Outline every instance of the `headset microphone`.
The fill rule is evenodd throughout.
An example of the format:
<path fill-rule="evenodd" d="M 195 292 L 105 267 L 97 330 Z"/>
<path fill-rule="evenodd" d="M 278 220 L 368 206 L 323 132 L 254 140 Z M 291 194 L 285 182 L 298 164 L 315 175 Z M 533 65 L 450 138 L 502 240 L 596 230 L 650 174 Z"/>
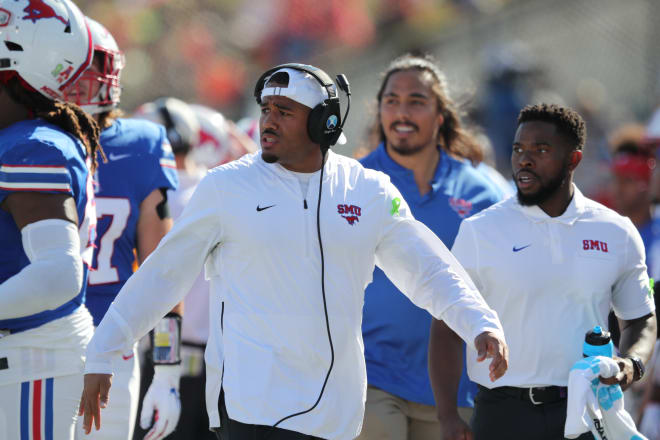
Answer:
<path fill-rule="evenodd" d="M 347 98 L 347 108 L 343 118 L 341 122 L 340 128 L 340 132 L 343 131 L 343 127 L 347 119 L 350 109 L 351 96 L 350 85 L 345 75 L 344 74 L 340 74 L 336 76 L 337 86 L 346 94 Z"/>
<path fill-rule="evenodd" d="M 348 95 L 352 94 L 351 93 L 350 90 L 350 86 L 346 77 L 344 74 L 340 74 L 336 76 L 336 79 L 338 87 Z"/>

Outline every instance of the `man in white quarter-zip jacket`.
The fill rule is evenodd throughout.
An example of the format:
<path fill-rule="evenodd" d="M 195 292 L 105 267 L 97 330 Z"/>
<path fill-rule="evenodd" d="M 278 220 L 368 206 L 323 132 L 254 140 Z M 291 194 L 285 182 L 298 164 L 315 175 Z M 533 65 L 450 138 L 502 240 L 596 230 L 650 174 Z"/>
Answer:
<path fill-rule="evenodd" d="M 100 425 L 100 407 L 113 404 L 106 400 L 111 381 L 111 360 L 150 329 L 184 295 L 203 265 L 211 282 L 210 319 L 211 330 L 205 356 L 207 364 L 206 396 L 210 423 L 221 439 L 352 439 L 360 433 L 367 385 L 360 324 L 364 293 L 376 263 L 413 302 L 444 321 L 478 353 L 481 361 L 490 356 L 491 381 L 500 377 L 507 370 L 507 349 L 499 319 L 483 300 L 469 277 L 438 238 L 412 217 L 406 203 L 385 174 L 363 168 L 357 161 L 320 148 L 342 141 L 337 92 L 327 74 L 311 66 L 287 65 L 268 71 L 258 82 L 255 94 L 261 105 L 260 129 L 262 150 L 211 170 L 200 183 L 194 195 L 168 235 L 123 288 L 96 331 L 87 353 L 85 385 L 81 405 L 86 428 Z"/>

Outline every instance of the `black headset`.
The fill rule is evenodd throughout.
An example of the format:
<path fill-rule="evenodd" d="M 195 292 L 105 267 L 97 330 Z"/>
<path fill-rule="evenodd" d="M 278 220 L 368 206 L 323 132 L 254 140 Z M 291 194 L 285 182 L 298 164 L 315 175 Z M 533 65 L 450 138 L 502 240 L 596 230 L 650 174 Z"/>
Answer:
<path fill-rule="evenodd" d="M 340 89 L 345 92 L 348 98 L 348 104 L 346 113 L 342 119 L 340 111 L 340 102 L 336 87 L 329 75 L 322 70 L 313 66 L 299 63 L 289 63 L 276 66 L 264 72 L 256 83 L 254 93 L 257 103 L 261 104 L 261 94 L 266 82 L 272 74 L 281 69 L 287 68 L 296 70 L 310 74 L 326 89 L 328 96 L 324 101 L 313 108 L 308 117 L 307 126 L 308 135 L 313 142 L 321 145 L 322 150 L 336 144 L 341 134 L 350 106 L 350 87 L 346 78 L 343 74 L 336 77 Z"/>

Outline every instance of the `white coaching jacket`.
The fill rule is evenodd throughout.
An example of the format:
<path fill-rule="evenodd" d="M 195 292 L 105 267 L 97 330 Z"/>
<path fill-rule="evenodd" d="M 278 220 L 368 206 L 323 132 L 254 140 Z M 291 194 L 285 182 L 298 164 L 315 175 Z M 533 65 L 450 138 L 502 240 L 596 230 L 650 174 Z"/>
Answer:
<path fill-rule="evenodd" d="M 211 427 L 219 426 L 218 399 L 222 385 L 229 417 L 242 423 L 272 425 L 285 416 L 311 408 L 318 397 L 331 361 L 321 286 L 321 256 L 317 234 L 317 206 L 320 170 L 311 180 L 306 194 L 302 194 L 298 179 L 281 165 L 264 163 L 259 152 L 211 170 L 201 183 L 178 221 L 152 254 L 124 286 L 97 329 L 87 351 L 86 373 L 110 373 L 110 359 L 145 334 L 184 296 L 203 264 L 211 281 L 210 336 L 205 357 L 207 364 L 207 405 Z M 351 439 L 358 435 L 362 423 L 367 386 L 361 327 L 364 290 L 370 281 L 376 263 L 415 304 L 443 320 L 472 346 L 475 337 L 486 330 L 503 334 L 497 315 L 486 304 L 463 269 L 435 235 L 411 216 L 408 206 L 385 174 L 363 168 L 357 161 L 329 152 L 324 168 L 320 220 L 324 258 L 326 299 L 335 360 L 326 388 L 315 410 L 286 420 L 278 427 L 329 439 Z"/>

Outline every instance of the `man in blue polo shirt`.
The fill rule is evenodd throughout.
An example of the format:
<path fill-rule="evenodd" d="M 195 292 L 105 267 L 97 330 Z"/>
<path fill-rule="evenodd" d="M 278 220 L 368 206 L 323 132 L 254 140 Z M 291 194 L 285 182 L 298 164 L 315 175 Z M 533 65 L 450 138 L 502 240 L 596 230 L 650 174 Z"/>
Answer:
<path fill-rule="evenodd" d="M 363 166 L 385 172 L 407 201 L 415 217 L 426 225 L 451 249 L 461 220 L 499 201 L 500 193 L 487 178 L 472 166 L 482 159 L 480 145 L 461 125 L 455 105 L 447 95 L 445 77 L 430 59 L 406 55 L 393 61 L 385 73 L 378 95 L 378 127 L 380 142 L 376 150 L 361 160 Z M 375 269 L 372 282 L 366 290 L 363 323 L 363 333 L 368 381 L 365 421 L 359 440 L 415 440 L 460 438 L 467 429 L 476 388 L 463 370 L 456 402 L 451 402 L 445 407 L 453 407 L 453 413 L 445 415 L 440 401 L 436 410 L 427 367 L 431 314 L 415 306 L 398 291 L 381 270 Z M 459 365 L 465 349 L 460 344 L 455 347 L 446 347 L 448 364 Z"/>

